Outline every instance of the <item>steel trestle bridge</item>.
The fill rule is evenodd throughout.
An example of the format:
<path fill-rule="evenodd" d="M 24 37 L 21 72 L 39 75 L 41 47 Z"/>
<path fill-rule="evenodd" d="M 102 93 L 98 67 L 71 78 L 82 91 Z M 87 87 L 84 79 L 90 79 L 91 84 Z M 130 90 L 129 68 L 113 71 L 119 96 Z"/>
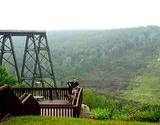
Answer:
<path fill-rule="evenodd" d="M 30 86 L 35 87 L 39 86 L 40 87 L 50 86 L 51 87 L 56 87 L 56 83 L 51 56 L 50 49 L 48 43 L 46 32 L 44 31 L 18 30 L 0 30 L 0 66 L 6 65 L 10 65 L 14 68 L 16 73 L 17 79 L 20 82 L 25 82 L 29 84 Z M 25 45 L 23 59 L 21 71 L 19 69 L 19 65 L 18 67 L 17 62 L 14 45 L 14 41 L 13 37 L 17 37 L 19 36 L 24 36 L 26 40 L 25 41 Z"/>

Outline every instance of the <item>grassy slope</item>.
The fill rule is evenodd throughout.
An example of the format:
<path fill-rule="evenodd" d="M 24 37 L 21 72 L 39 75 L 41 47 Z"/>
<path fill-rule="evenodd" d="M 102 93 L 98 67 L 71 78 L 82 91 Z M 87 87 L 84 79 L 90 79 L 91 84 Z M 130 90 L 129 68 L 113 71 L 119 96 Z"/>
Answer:
<path fill-rule="evenodd" d="M 59 118 L 49 117 L 33 116 L 24 116 L 26 117 L 22 116 L 24 117 L 17 117 L 11 118 L 8 120 L 0 123 L 0 125 L 153 125 L 157 123 L 149 123 L 137 122 L 133 122 L 117 121 L 101 121 L 85 119 L 81 119 L 67 118 Z"/>
<path fill-rule="evenodd" d="M 133 83 L 128 86 L 133 89 L 131 90 L 129 90 L 124 93 L 124 97 L 128 99 L 137 100 L 143 102 L 152 102 L 150 103 L 156 102 L 160 102 L 160 91 L 159 91 L 160 86 L 159 82 L 160 84 L 160 76 L 159 78 L 160 72 L 160 61 L 159 61 L 156 59 L 154 60 L 150 63 L 142 74 L 135 76 L 136 77 L 132 79 L 131 82 L 134 81 L 138 82 L 134 84 Z"/>

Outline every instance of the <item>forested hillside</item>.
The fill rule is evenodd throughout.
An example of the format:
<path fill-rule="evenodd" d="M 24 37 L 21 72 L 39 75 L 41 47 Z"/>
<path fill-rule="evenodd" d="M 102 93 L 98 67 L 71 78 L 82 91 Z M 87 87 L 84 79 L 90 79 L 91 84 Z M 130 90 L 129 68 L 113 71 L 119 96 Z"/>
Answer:
<path fill-rule="evenodd" d="M 64 82 L 71 79 L 74 77 L 78 77 L 81 82 L 81 86 L 85 86 L 90 87 L 95 89 L 99 92 L 107 94 L 110 93 L 114 96 L 119 95 L 122 97 L 129 99 L 134 99 L 138 97 L 141 101 L 146 91 L 145 99 L 142 101 L 151 101 L 149 100 L 160 101 L 160 91 L 159 93 L 160 85 L 160 46 L 160 27 L 154 26 L 147 26 L 149 27 L 128 28 L 124 29 L 104 30 L 90 30 L 68 31 L 48 31 L 48 39 L 52 53 L 56 78 L 59 83 L 64 80 L 63 87 L 66 83 Z M 17 59 L 18 57 L 20 66 L 22 62 L 22 55 L 18 51 L 22 51 L 23 47 L 22 43 L 18 42 L 15 46 L 17 53 Z M 146 89 L 142 92 L 144 87 Z"/>

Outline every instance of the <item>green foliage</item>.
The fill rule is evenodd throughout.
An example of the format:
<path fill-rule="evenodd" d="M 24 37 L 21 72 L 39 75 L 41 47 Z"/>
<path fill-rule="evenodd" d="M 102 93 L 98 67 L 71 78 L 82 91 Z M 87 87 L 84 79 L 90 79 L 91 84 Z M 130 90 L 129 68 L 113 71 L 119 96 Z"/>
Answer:
<path fill-rule="evenodd" d="M 122 107 L 117 107 L 117 105 L 112 104 L 113 108 L 112 109 L 107 107 L 108 108 L 96 108 L 92 110 L 92 115 L 97 119 L 108 119 L 117 120 L 134 121 L 141 121 L 158 122 L 160 119 L 160 105 L 156 105 L 142 104 L 137 104 L 136 106 L 134 105 L 123 104 Z"/>
<path fill-rule="evenodd" d="M 153 90 L 154 89 L 159 89 L 160 87 L 159 85 L 160 79 L 157 80 L 160 69 L 160 65 L 154 63 L 159 57 L 159 51 L 160 41 L 159 43 L 160 35 L 160 27 L 153 26 L 143 27 L 123 29 L 110 30 L 80 31 L 70 31 L 52 32 L 48 32 L 48 37 L 49 41 L 54 42 L 49 44 L 53 47 L 54 60 L 56 76 L 57 80 L 67 80 L 74 76 L 80 77 L 81 81 L 81 86 L 90 86 L 100 92 L 112 94 L 114 96 L 121 96 L 121 94 L 125 93 L 125 98 L 130 99 L 146 102 L 153 101 L 157 102 L 160 100 L 159 97 L 160 91 Z M 138 84 L 135 79 L 142 76 L 144 76 L 144 80 Z M 144 92 L 142 90 L 147 84 L 149 85 Z M 144 72 L 148 72 L 148 75 L 144 75 Z M 149 75 L 151 79 L 146 79 Z M 141 88 L 137 90 L 138 86 Z M 152 86 L 152 91 L 150 88 Z M 129 89 L 128 91 L 125 89 Z"/>
<path fill-rule="evenodd" d="M 137 108 L 133 107 L 131 107 L 132 111 L 133 112 L 126 112 L 127 116 L 127 118 L 123 120 L 129 120 L 144 121 L 148 121 L 152 122 L 159 121 L 160 119 L 160 105 L 156 104 L 157 105 L 153 104 L 147 104 L 141 103 L 143 104 L 139 104 Z"/>
<path fill-rule="evenodd" d="M 17 82 L 16 78 L 12 76 L 9 76 L 7 68 L 5 67 L 0 66 L 0 83 L 1 85 L 6 84 L 11 85 L 12 86 L 16 84 Z"/>
<path fill-rule="evenodd" d="M 149 59 L 153 59 L 156 51 L 159 44 L 160 28 L 155 26 L 149 26 L 147 27 L 142 27 L 125 29 L 109 30 L 96 30 L 74 31 L 52 31 L 48 32 L 48 39 L 53 55 L 56 77 L 59 80 L 68 80 L 72 76 L 80 76 L 84 78 L 84 80 L 97 80 L 99 77 L 104 78 L 100 80 L 106 80 L 109 76 L 114 81 L 116 77 L 122 80 L 126 80 L 134 75 L 139 71 L 143 70 L 149 61 Z M 22 56 L 20 52 L 23 51 L 18 48 L 17 52 L 18 56 L 18 61 L 21 61 Z M 22 41 L 14 43 L 19 46 L 23 46 Z M 95 70 L 98 72 L 97 74 Z M 92 77 L 88 76 L 92 75 Z M 124 76 L 122 77 L 118 75 Z M 21 62 L 18 63 L 21 64 Z"/>
<path fill-rule="evenodd" d="M 87 105 L 91 108 L 98 107 L 102 108 L 106 106 L 106 97 L 102 95 L 96 95 L 96 93 L 91 89 L 88 88 L 84 89 L 83 99 L 83 103 Z"/>
<path fill-rule="evenodd" d="M 110 117 L 110 112 L 106 109 L 98 108 L 96 108 L 92 110 L 92 115 L 93 115 L 95 119 L 102 120 L 111 118 Z"/>
<path fill-rule="evenodd" d="M 144 72 L 142 75 L 138 76 L 137 76 L 132 80 L 137 81 L 137 85 L 133 84 L 129 84 L 128 88 L 133 88 L 132 90 L 128 90 L 123 93 L 123 97 L 130 100 L 135 100 L 140 102 L 155 103 L 159 103 L 160 101 L 159 94 L 160 96 L 160 90 L 159 92 L 160 84 L 159 86 L 160 79 L 158 75 L 158 72 L 155 76 L 154 71 L 150 70 L 150 71 L 149 75 L 148 72 Z M 158 68 L 157 66 L 157 70 L 160 70 L 159 66 Z M 150 68 L 145 70 L 147 70 L 151 69 L 151 67 L 147 67 Z"/>
<path fill-rule="evenodd" d="M 91 108 L 93 107 L 95 100 L 94 102 L 94 98 L 95 94 L 94 94 L 92 89 L 90 89 L 86 88 L 85 90 L 84 88 L 83 95 L 83 103 L 86 104 Z"/>
<path fill-rule="evenodd" d="M 104 30 L 97 30 L 63 31 L 49 31 L 47 35 L 51 51 L 52 51 L 54 68 L 56 79 L 58 82 L 65 81 L 74 77 L 79 77 L 81 80 L 81 86 L 86 86 L 91 87 L 102 93 L 108 93 L 114 96 L 122 96 L 122 93 L 125 93 L 125 98 L 130 99 L 139 99 L 139 101 L 159 101 L 160 90 L 155 90 L 160 88 L 158 83 L 160 82 L 159 75 L 160 68 L 160 63 L 154 63 L 159 59 L 160 53 L 160 41 L 159 43 L 160 35 L 160 27 L 154 26 L 146 26 L 148 27 L 128 28 L 124 29 Z M 21 64 L 23 55 L 22 51 L 24 50 L 22 40 L 19 40 L 19 42 L 15 42 L 15 46 L 16 52 L 18 59 L 18 64 Z M 142 77 L 142 83 L 138 84 L 135 82 L 138 77 Z M 21 46 L 22 49 L 18 48 L 17 50 L 16 46 Z M 142 91 L 144 87 L 146 88 L 145 92 Z M 152 89 L 146 90 L 152 86 Z M 148 75 L 150 78 L 147 79 Z M 153 93 L 153 88 L 155 91 Z M 148 73 L 147 75 L 144 73 Z M 147 88 L 147 84 L 149 85 Z M 140 87 L 140 89 L 136 89 Z"/>
<path fill-rule="evenodd" d="M 145 121 L 156 122 L 160 120 L 160 105 L 158 104 L 141 103 L 137 102 L 130 101 L 117 99 L 114 99 L 110 97 L 106 97 L 103 95 L 98 94 L 96 93 L 91 89 L 88 88 L 84 90 L 84 92 L 83 103 L 88 105 L 91 109 L 91 113 L 94 118 L 97 119 L 101 120 L 104 119 L 121 120 L 130 121 Z"/>
<path fill-rule="evenodd" d="M 128 114 L 128 118 L 124 120 L 128 120 L 141 121 L 146 121 L 153 122 L 157 121 L 158 122 L 160 118 L 160 114 L 158 112 L 150 111 L 145 110 L 147 111 L 139 111 L 139 110 L 135 112 L 131 114 L 132 113 Z"/>

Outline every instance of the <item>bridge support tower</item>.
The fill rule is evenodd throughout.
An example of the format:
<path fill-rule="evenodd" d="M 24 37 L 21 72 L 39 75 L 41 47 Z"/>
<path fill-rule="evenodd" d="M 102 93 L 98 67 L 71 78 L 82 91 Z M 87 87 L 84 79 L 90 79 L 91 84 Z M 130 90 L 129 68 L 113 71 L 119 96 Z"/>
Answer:
<path fill-rule="evenodd" d="M 56 87 L 56 83 L 51 56 L 50 49 L 48 43 L 47 36 L 45 31 L 10 31 L 2 30 L 4 31 L 0 31 L 0 66 L 3 65 L 5 65 L 7 63 L 11 66 L 15 68 L 17 78 L 19 82 L 25 82 L 29 84 L 30 86 L 35 87 Z M 23 61 L 21 71 L 21 75 L 19 72 L 19 68 L 17 64 L 16 55 L 14 49 L 13 43 L 15 42 L 17 42 L 12 39 L 13 36 L 24 36 L 26 37 L 24 54 L 23 59 Z"/>

